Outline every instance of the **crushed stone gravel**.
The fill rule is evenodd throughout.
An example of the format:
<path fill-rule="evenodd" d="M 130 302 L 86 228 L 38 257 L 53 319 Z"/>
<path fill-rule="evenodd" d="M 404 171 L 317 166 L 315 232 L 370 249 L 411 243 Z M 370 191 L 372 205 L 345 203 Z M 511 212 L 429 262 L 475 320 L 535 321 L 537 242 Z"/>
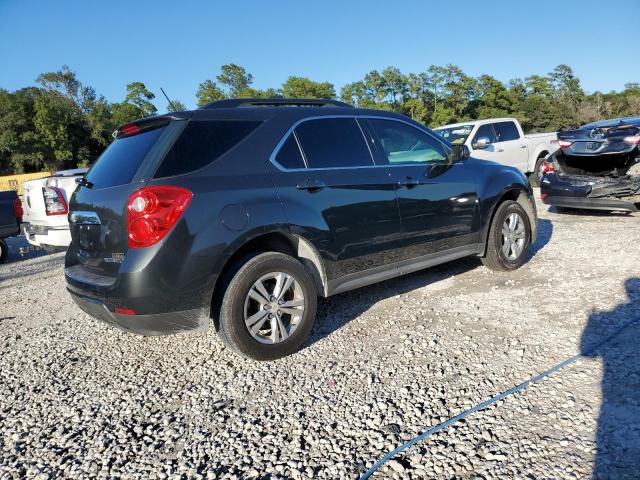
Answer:
<path fill-rule="evenodd" d="M 431 427 L 565 359 L 632 318 L 640 317 L 640 216 L 583 212 L 558 213 L 539 203 L 539 237 L 530 260 L 517 272 L 495 273 L 483 268 L 477 259 L 466 259 L 320 301 L 316 326 L 304 349 L 288 358 L 263 364 L 235 357 L 211 332 L 163 337 L 141 337 L 119 331 L 85 315 L 73 304 L 64 287 L 63 254 L 17 256 L 24 239 L 10 238 L 10 262 L 0 266 L 0 478 L 200 478 L 204 479 L 283 478 L 355 479 L 382 455 Z M 383 466 L 374 478 L 410 479 L 429 478 L 483 479 L 504 478 L 636 478 L 640 468 L 640 326 L 636 326 L 589 357 L 408 449 Z"/>

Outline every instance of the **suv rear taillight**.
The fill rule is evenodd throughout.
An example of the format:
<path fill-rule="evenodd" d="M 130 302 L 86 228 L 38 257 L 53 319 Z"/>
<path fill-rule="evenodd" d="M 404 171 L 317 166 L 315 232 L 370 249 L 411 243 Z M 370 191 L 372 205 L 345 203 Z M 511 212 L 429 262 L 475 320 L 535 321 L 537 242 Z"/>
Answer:
<path fill-rule="evenodd" d="M 560 148 L 569 148 L 574 142 L 567 140 L 558 140 L 558 144 Z"/>
<path fill-rule="evenodd" d="M 18 198 L 16 198 L 13 203 L 15 215 L 18 221 L 18 222 L 22 222 L 22 218 L 24 214 L 24 211 L 21 200 Z"/>
<path fill-rule="evenodd" d="M 54 215 L 64 215 L 68 213 L 68 205 L 61 190 L 56 187 L 47 186 L 42 188 L 46 212 L 47 216 Z"/>
<path fill-rule="evenodd" d="M 191 201 L 192 192 L 184 188 L 168 186 L 159 186 L 155 187 L 145 187 L 136 191 L 130 196 L 127 209 L 128 213 L 128 242 L 129 248 L 143 248 L 155 244 L 163 238 L 178 220 Z"/>

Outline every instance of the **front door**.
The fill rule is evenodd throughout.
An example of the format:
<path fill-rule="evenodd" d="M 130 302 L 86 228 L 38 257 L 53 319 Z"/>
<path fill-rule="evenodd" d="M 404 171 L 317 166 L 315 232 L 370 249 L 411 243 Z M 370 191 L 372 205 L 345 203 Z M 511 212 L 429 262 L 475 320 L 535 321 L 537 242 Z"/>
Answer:
<path fill-rule="evenodd" d="M 449 163 L 444 145 L 432 135 L 408 123 L 385 119 L 369 119 L 368 124 L 372 131 L 377 152 L 388 162 L 391 177 L 395 181 L 405 247 L 402 251 L 402 261 L 454 251 L 467 251 L 477 247 L 479 232 L 476 183 L 468 174 L 463 162 L 453 164 Z"/>

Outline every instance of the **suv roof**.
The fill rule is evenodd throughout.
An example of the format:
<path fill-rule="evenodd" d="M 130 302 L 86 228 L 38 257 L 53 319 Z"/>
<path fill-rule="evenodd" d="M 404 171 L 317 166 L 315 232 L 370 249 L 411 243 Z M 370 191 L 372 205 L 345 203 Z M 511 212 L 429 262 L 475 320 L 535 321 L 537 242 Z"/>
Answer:
<path fill-rule="evenodd" d="M 236 108 L 265 107 L 339 107 L 355 108 L 351 105 L 340 101 L 329 99 L 299 99 L 277 98 L 240 98 L 236 99 L 229 99 L 212 102 L 205 105 L 200 109 Z"/>
<path fill-rule="evenodd" d="M 422 125 L 402 114 L 384 110 L 357 108 L 345 103 L 336 100 L 313 99 L 230 99 L 210 103 L 198 109 L 187 111 L 175 112 L 139 119 L 129 124 L 140 125 L 165 119 L 226 120 L 257 120 L 264 121 L 273 119 L 277 117 L 283 120 L 292 122 L 309 117 L 330 116 L 345 116 L 364 115 L 393 118 L 411 122 L 417 125 Z"/>

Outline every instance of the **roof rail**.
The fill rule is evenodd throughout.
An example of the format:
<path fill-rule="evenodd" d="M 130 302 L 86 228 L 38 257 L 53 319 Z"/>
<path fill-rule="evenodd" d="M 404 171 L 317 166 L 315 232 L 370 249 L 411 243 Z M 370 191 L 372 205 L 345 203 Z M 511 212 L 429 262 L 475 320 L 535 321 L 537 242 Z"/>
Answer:
<path fill-rule="evenodd" d="M 209 103 L 200 108 L 205 109 L 233 108 L 254 107 L 261 107 L 290 106 L 299 107 L 303 106 L 308 107 L 342 107 L 353 108 L 353 106 L 340 101 L 328 99 L 297 99 L 275 98 L 245 98 L 241 99 L 230 99 L 217 101 Z"/>

